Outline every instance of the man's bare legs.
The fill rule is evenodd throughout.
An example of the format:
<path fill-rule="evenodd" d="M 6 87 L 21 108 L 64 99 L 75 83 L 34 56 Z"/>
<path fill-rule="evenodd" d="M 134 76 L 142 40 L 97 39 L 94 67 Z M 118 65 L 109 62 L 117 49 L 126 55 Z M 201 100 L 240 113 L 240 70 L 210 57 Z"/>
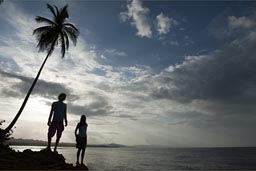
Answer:
<path fill-rule="evenodd" d="M 57 147 L 59 143 L 60 137 L 57 137 L 56 140 L 55 145 L 54 152 L 57 152 Z"/>
<path fill-rule="evenodd" d="M 51 146 L 51 141 L 52 137 L 48 135 L 48 142 L 47 149 L 50 150 L 52 149 L 50 148 Z"/>
<path fill-rule="evenodd" d="M 52 137 L 48 135 L 48 142 L 47 149 L 51 151 L 51 141 Z M 54 152 L 57 152 L 57 147 L 59 143 L 60 137 L 57 137 L 56 140 L 55 145 Z"/>

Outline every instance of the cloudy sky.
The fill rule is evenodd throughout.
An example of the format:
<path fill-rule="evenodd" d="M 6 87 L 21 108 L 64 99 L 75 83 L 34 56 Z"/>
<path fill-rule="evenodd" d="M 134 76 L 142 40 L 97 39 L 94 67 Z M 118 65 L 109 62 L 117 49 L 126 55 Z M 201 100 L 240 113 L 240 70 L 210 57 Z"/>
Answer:
<path fill-rule="evenodd" d="M 256 140 L 255 132 L 256 126 L 256 2 L 240 2 L 236 1 L 216 2 L 142 1 L 137 0 L 121 1 L 5 1 L 0 6 L 0 107 L 1 111 L 0 118 L 6 120 L 4 127 L 12 120 L 19 108 L 46 54 L 38 52 L 36 38 L 32 35 L 33 29 L 43 25 L 36 23 L 34 19 L 38 15 L 51 18 L 51 14 L 46 7 L 46 2 L 62 7 L 67 3 L 70 16 L 68 22 L 74 23 L 80 30 L 77 46 L 71 46 L 63 60 L 58 47 L 49 59 L 31 96 L 24 111 L 17 122 L 13 137 L 47 140 L 47 124 L 51 103 L 56 100 L 59 93 L 63 92 L 67 93 L 68 117 L 69 125 L 65 129 L 61 141 L 74 142 L 74 129 L 82 114 L 86 114 L 88 125 L 88 140 L 90 144 L 117 143 L 128 145 L 160 145 L 176 147 L 229 146 L 256 146 Z"/>

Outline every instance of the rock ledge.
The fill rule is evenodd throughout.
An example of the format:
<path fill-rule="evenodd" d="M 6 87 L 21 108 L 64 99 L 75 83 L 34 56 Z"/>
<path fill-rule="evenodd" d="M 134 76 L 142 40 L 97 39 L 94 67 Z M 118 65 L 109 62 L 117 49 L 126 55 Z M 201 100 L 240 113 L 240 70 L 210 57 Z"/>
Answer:
<path fill-rule="evenodd" d="M 17 152 L 10 148 L 6 146 L 0 146 L 0 169 L 27 170 L 89 170 L 87 166 L 83 166 L 81 165 L 77 166 L 73 166 L 73 164 L 69 164 L 65 162 L 65 158 L 60 154 L 45 150 L 46 149 L 36 152 L 35 152 L 29 149 L 25 150 L 22 152 Z"/>

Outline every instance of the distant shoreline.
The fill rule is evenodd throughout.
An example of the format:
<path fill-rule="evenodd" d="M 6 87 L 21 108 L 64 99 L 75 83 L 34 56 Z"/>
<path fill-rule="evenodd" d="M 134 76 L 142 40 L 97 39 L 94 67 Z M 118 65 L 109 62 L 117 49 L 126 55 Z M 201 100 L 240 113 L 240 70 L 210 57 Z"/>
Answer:
<path fill-rule="evenodd" d="M 177 149 L 175 148 L 194 149 L 201 149 L 214 148 L 218 149 L 223 148 L 231 148 L 229 149 L 236 148 L 256 148 L 256 146 L 252 146 L 236 147 L 197 147 L 173 147 L 165 146 L 147 145 L 137 145 L 129 146 L 118 144 L 112 143 L 110 144 L 88 144 L 87 147 L 92 147 L 115 148 L 125 147 L 138 148 L 170 148 Z M 47 141 L 29 139 L 25 139 L 17 138 L 19 139 L 13 138 L 9 140 L 8 140 L 6 144 L 12 146 L 47 146 Z M 60 141 L 59 147 L 75 147 L 76 145 L 75 143 L 61 142 Z M 54 145 L 54 142 L 52 142 L 52 145 Z"/>
<path fill-rule="evenodd" d="M 87 145 L 87 147 L 91 147 L 106 148 L 113 148 L 128 147 L 126 146 L 118 146 L 109 144 L 103 145 L 105 144 L 101 145 L 89 145 L 91 144 Z M 26 147 L 33 146 L 46 147 L 46 143 L 45 145 L 40 145 L 32 144 L 34 145 L 30 144 L 7 144 L 10 146 L 28 146 Z M 61 145 L 61 144 L 57 147 L 74 147 L 75 149 L 75 143 L 73 146 L 69 145 Z M 53 143 L 52 145 L 54 145 Z"/>
<path fill-rule="evenodd" d="M 45 146 L 46 148 L 48 142 L 40 140 L 24 139 L 17 139 L 13 138 L 6 142 L 7 145 L 14 146 Z M 110 144 L 88 144 L 87 147 L 100 147 L 115 148 L 126 147 L 126 146 L 118 144 L 112 143 Z M 74 147 L 77 145 L 74 143 L 69 143 L 63 142 L 59 144 L 59 147 Z M 51 144 L 54 145 L 54 142 Z"/>

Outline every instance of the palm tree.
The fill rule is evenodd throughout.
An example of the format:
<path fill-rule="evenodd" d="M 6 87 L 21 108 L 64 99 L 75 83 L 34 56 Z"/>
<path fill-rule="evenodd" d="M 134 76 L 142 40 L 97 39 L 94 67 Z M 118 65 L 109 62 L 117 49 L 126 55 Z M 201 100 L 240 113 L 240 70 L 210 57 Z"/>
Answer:
<path fill-rule="evenodd" d="M 4 131 L 5 134 L 9 132 L 12 128 L 18 119 L 22 112 L 36 83 L 45 64 L 48 58 L 52 53 L 53 52 L 55 47 L 59 44 L 58 43 L 62 46 L 61 47 L 62 58 L 64 58 L 66 50 L 68 50 L 69 44 L 69 37 L 75 46 L 76 45 L 79 32 L 77 28 L 72 24 L 70 23 L 66 23 L 65 20 L 69 17 L 67 9 L 67 5 L 65 6 L 59 11 L 59 10 L 55 5 L 54 7 L 48 4 L 47 3 L 47 8 L 50 10 L 53 15 L 53 20 L 48 19 L 44 17 L 38 16 L 34 19 L 39 23 L 44 23 L 48 25 L 37 28 L 33 31 L 33 35 L 35 35 L 38 41 L 38 43 L 37 47 L 39 48 L 39 52 L 46 51 L 47 55 L 37 74 L 37 75 L 32 84 L 19 110 L 12 122 L 10 124 Z"/>

